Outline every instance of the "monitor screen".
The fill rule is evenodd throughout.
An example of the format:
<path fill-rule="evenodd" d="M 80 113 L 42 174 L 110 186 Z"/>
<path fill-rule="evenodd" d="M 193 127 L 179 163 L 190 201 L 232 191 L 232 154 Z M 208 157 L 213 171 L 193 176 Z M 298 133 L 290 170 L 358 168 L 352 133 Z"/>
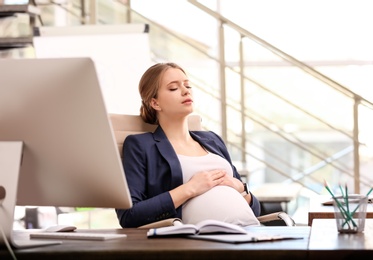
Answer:
<path fill-rule="evenodd" d="M 0 61 L 0 142 L 9 141 L 23 141 L 23 152 L 20 169 L 17 192 L 16 205 L 80 207 L 130 208 L 132 204 L 122 165 L 93 61 L 89 58 L 47 58 L 43 59 L 4 59 Z M 0 177 L 5 177 L 7 173 L 2 172 Z"/>

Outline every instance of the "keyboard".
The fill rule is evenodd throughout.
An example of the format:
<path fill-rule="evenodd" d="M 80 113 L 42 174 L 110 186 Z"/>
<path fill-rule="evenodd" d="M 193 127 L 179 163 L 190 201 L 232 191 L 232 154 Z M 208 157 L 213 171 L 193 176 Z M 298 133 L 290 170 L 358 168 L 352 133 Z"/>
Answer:
<path fill-rule="evenodd" d="M 127 235 L 125 234 L 112 234 L 92 233 L 70 232 L 38 232 L 36 233 L 32 233 L 30 234 L 30 238 L 44 239 L 55 239 L 66 240 L 64 239 L 73 240 L 92 240 L 101 241 L 105 240 L 118 239 L 127 237 Z"/>

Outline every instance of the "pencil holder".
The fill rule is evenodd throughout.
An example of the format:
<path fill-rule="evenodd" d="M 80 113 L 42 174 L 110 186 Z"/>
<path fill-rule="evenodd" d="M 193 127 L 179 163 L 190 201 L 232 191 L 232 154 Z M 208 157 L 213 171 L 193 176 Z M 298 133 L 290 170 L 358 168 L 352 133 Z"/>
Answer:
<path fill-rule="evenodd" d="M 355 233 L 364 231 L 365 222 L 368 197 L 361 195 L 351 195 L 347 196 L 335 196 L 333 203 L 337 227 L 337 228 L 340 233 Z"/>

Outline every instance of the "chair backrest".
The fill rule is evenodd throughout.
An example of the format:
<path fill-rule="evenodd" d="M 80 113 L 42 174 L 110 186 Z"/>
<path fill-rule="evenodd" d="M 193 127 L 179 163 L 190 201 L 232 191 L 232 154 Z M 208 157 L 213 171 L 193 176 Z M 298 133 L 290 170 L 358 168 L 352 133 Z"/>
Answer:
<path fill-rule="evenodd" d="M 152 132 L 156 129 L 157 125 L 148 124 L 143 121 L 139 115 L 112 114 L 109 114 L 109 118 L 110 118 L 114 133 L 116 141 L 121 158 L 123 156 L 122 151 L 123 143 L 126 137 L 131 134 L 136 134 L 146 132 Z M 200 115 L 193 114 L 188 117 L 188 122 L 189 130 L 194 131 L 202 130 L 201 119 Z"/>

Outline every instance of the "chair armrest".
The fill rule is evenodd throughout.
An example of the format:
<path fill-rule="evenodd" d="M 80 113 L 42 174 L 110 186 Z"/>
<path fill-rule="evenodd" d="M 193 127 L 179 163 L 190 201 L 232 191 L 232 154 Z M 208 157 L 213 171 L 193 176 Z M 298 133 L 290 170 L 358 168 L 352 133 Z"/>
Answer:
<path fill-rule="evenodd" d="M 256 219 L 258 219 L 260 223 L 264 223 L 276 220 L 281 220 L 285 222 L 286 226 L 295 226 L 295 222 L 287 213 L 283 212 L 277 212 L 269 214 L 266 215 L 260 216 Z"/>
<path fill-rule="evenodd" d="M 155 222 L 144 225 L 139 227 L 139 228 L 143 229 L 158 228 L 162 227 L 178 225 L 178 224 L 182 223 L 181 219 L 177 218 L 170 218 L 168 219 L 162 220 Z"/>

